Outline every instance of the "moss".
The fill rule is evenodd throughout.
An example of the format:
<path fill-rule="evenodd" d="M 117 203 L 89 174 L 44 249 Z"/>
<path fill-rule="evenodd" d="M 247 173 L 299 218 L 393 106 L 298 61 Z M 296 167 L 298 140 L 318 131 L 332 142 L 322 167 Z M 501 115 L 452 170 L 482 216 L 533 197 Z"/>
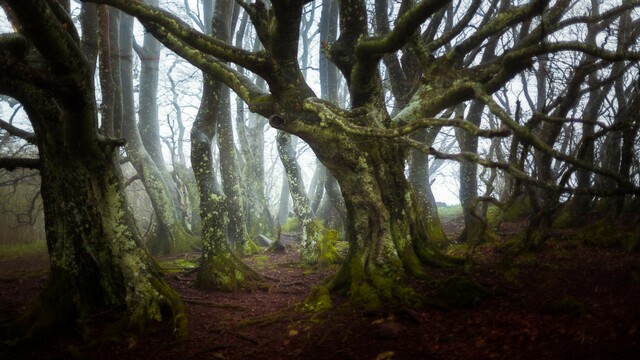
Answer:
<path fill-rule="evenodd" d="M 281 233 L 298 233 L 302 231 L 302 226 L 300 221 L 296 218 L 288 218 L 286 222 L 282 225 L 281 224 L 280 229 Z"/>
<path fill-rule="evenodd" d="M 502 212 L 502 221 L 508 222 L 520 220 L 532 214 L 532 209 L 531 202 L 528 196 L 521 195 L 521 196 L 506 207 Z"/>
<path fill-rule="evenodd" d="M 245 255 L 245 256 L 255 254 L 259 252 L 260 248 L 249 238 L 243 243 L 242 254 Z"/>
<path fill-rule="evenodd" d="M 331 229 L 324 229 L 323 235 L 319 243 L 319 248 L 318 267 L 326 267 L 335 263 L 342 262 L 343 259 L 336 247 L 336 243 L 338 242 L 339 236 L 338 231 Z"/>
<path fill-rule="evenodd" d="M 471 308 L 475 306 L 485 297 L 486 293 L 483 287 L 466 277 L 460 276 L 451 276 L 439 290 L 438 293 L 439 298 L 447 305 L 454 308 Z"/>
<path fill-rule="evenodd" d="M 304 306 L 305 310 L 313 312 L 317 312 L 330 309 L 333 306 L 329 290 L 326 286 L 318 286 L 313 289 L 304 302 Z"/>
<path fill-rule="evenodd" d="M 620 231 L 616 228 L 614 220 L 610 217 L 605 217 L 590 224 L 583 228 L 577 236 L 581 241 L 590 246 L 601 247 L 624 247 L 630 243 L 631 234 L 624 231 Z"/>

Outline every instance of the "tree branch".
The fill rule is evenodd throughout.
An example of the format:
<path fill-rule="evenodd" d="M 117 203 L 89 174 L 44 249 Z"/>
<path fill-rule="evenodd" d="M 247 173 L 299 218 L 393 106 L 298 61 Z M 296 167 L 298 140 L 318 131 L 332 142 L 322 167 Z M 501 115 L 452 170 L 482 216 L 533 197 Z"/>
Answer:
<path fill-rule="evenodd" d="M 263 53 L 254 53 L 234 47 L 213 37 L 204 34 L 192 28 L 184 21 L 167 11 L 139 1 L 121 0 L 82 0 L 82 2 L 88 2 L 113 6 L 137 18 L 143 26 L 162 42 L 166 39 L 168 34 L 180 40 L 183 46 L 187 45 L 198 51 L 212 56 L 224 61 L 228 61 L 241 66 L 259 75 L 268 73 L 270 66 L 268 59 Z M 167 34 L 158 34 L 161 30 Z"/>
<path fill-rule="evenodd" d="M 21 129 L 1 119 L 0 120 L 0 129 L 4 130 L 11 135 L 18 137 L 34 145 L 36 140 L 35 134 Z"/>
<path fill-rule="evenodd" d="M 369 137 L 396 138 L 408 135 L 422 128 L 449 126 L 460 128 L 468 132 L 473 136 L 489 138 L 498 137 L 507 137 L 511 135 L 511 131 L 507 129 L 494 130 L 482 129 L 470 122 L 460 119 L 425 118 L 414 121 L 406 125 L 394 128 L 376 128 L 354 125 L 344 121 L 345 117 L 336 113 L 327 107 L 325 103 L 316 99 L 307 99 L 305 102 L 305 108 L 315 112 L 324 121 L 337 125 L 343 130 L 351 134 Z"/>
<path fill-rule="evenodd" d="M 40 169 L 41 164 L 40 159 L 34 158 L 24 158 L 4 157 L 0 157 L 0 168 L 2 168 L 11 171 L 16 170 L 17 168 Z"/>
<path fill-rule="evenodd" d="M 519 124 L 508 115 L 492 98 L 485 90 L 483 85 L 476 83 L 473 87 L 477 99 L 483 102 L 490 110 L 496 116 L 507 126 L 513 130 L 514 134 L 524 142 L 531 145 L 540 151 L 548 155 L 565 162 L 601 175 L 615 180 L 619 185 L 619 187 L 626 189 L 632 187 L 628 179 L 615 172 L 597 167 L 590 163 L 579 159 L 574 158 L 566 154 L 560 152 L 543 142 L 540 138 L 536 136 L 527 128 Z"/>
<path fill-rule="evenodd" d="M 79 45 L 79 39 L 69 33 L 65 27 L 72 26 L 60 20 L 60 9 L 52 10 L 47 1 L 31 0 L 6 0 L 22 26 L 21 30 L 29 39 L 43 56 L 57 68 L 65 72 L 76 73 L 82 70 L 89 71 L 89 65 Z M 55 3 L 54 6 L 60 6 Z"/>
<path fill-rule="evenodd" d="M 183 41 L 167 31 L 165 28 L 155 24 L 148 24 L 149 29 L 153 31 L 155 37 L 165 45 L 169 49 L 184 58 L 192 64 L 217 80 L 222 82 L 235 92 L 244 102 L 248 104 L 251 111 L 255 112 L 267 117 L 273 114 L 273 106 L 270 94 L 261 89 L 252 81 L 244 75 L 218 59 L 185 45 Z"/>
<path fill-rule="evenodd" d="M 421 3 L 409 10 L 398 19 L 393 30 L 384 36 L 380 37 L 373 37 L 365 38 L 358 42 L 356 49 L 356 57 L 360 62 L 366 58 L 378 58 L 383 54 L 397 51 L 404 47 L 421 25 L 425 21 L 443 6 L 451 0 L 424 0 Z"/>

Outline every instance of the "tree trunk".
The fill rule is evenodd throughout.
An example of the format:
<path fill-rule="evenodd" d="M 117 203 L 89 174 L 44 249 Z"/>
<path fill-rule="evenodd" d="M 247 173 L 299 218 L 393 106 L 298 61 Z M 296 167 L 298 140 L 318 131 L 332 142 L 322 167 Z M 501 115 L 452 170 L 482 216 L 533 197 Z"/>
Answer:
<path fill-rule="evenodd" d="M 219 105 L 217 92 L 221 87 L 221 83 L 210 81 L 206 75 L 204 80 L 202 102 L 191 132 L 191 160 L 200 196 L 200 213 L 202 220 L 202 241 L 203 245 L 202 254 L 196 280 L 196 286 L 200 288 L 212 288 L 230 291 L 247 286 L 252 282 L 260 279 L 259 275 L 242 262 L 235 254 L 228 240 L 226 202 L 225 197 L 215 179 L 215 174 L 213 170 L 213 143 L 216 132 L 216 114 L 215 110 Z"/>
<path fill-rule="evenodd" d="M 154 261 L 146 251 L 136 245 L 137 240 L 125 217 L 124 195 L 120 179 L 114 169 L 118 164 L 107 152 L 102 160 L 96 159 L 89 164 L 79 161 L 62 146 L 55 144 L 43 144 L 39 146 L 42 162 L 42 183 L 41 194 L 43 199 L 47 239 L 51 267 L 48 283 L 38 299 L 16 323 L 20 329 L 16 334 L 30 336 L 57 332 L 75 324 L 81 324 L 92 315 L 117 306 L 127 308 L 128 319 L 122 324 L 141 330 L 149 320 L 160 320 L 163 310 L 171 310 L 177 336 L 186 336 L 186 320 L 181 299 L 160 277 Z"/>
<path fill-rule="evenodd" d="M 50 260 L 50 276 L 44 291 L 22 316 L 8 326 L 5 338 L 13 337 L 19 339 L 51 333 L 59 333 L 71 327 L 84 326 L 91 317 L 104 311 L 118 308 L 126 310 L 121 326 L 141 330 L 149 320 L 160 320 L 164 309 L 173 313 L 175 334 L 182 338 L 186 333 L 186 320 L 183 303 L 177 294 L 160 278 L 154 261 L 147 251 L 137 245 L 139 241 L 128 216 L 115 149 L 124 142 L 98 135 L 98 116 L 93 78 L 94 70 L 81 52 L 64 53 L 68 58 L 50 57 L 59 47 L 74 48 L 73 40 L 62 39 L 57 43 L 46 41 L 67 30 L 70 22 L 62 21 L 64 14 L 56 13 L 59 17 L 53 20 L 45 16 L 52 11 L 47 3 L 38 1 L 13 1 L 9 4 L 21 23 L 35 23 L 25 31 L 25 35 L 41 53 L 37 59 L 38 73 L 48 70 L 42 64 L 65 64 L 58 67 L 55 76 L 64 76 L 69 80 L 52 91 L 39 88 L 30 82 L 28 77 L 12 78 L 12 74 L 2 74 L 1 91 L 19 100 L 26 111 L 35 131 L 41 168 L 41 193 L 43 201 L 46 237 Z M 101 14 L 103 27 L 99 31 L 108 31 L 108 11 L 103 7 Z M 109 36 L 103 33 L 102 40 Z"/>
<path fill-rule="evenodd" d="M 437 260 L 434 256 L 437 252 L 427 244 L 427 236 L 422 218 L 419 214 L 415 197 L 404 175 L 402 151 L 397 145 L 381 140 L 379 147 L 372 143 L 368 149 L 347 155 L 349 150 L 344 149 L 345 157 L 340 156 L 341 161 L 334 161 L 327 158 L 325 154 L 318 153 L 340 184 L 345 200 L 347 211 L 346 238 L 350 245 L 347 259 L 329 285 L 330 289 L 339 293 L 346 293 L 353 300 L 369 308 L 375 308 L 388 301 L 411 302 L 414 298 L 414 293 L 405 283 L 408 275 L 420 277 L 426 276 L 421 264 Z"/>
<path fill-rule="evenodd" d="M 130 160 L 144 184 L 152 204 L 158 223 L 158 230 L 156 235 L 149 240 L 148 245 L 151 251 L 156 254 L 161 253 L 177 253 L 189 250 L 197 241 L 181 220 L 172 198 L 170 189 L 174 184 L 168 184 L 166 180 L 145 148 L 135 122 L 133 95 L 132 62 L 132 34 L 133 20 L 129 15 L 123 16 L 121 30 L 121 43 L 119 48 L 122 55 L 121 68 L 121 79 L 123 110 L 123 134 L 127 139 L 126 150 Z"/>
<path fill-rule="evenodd" d="M 301 238 L 301 258 L 302 262 L 309 265 L 313 265 L 318 263 L 320 254 L 321 232 L 313 228 L 319 224 L 313 225 L 314 216 L 309 199 L 306 194 L 300 167 L 297 162 L 295 150 L 291 144 L 291 135 L 281 131 L 279 131 L 276 138 L 278 151 L 279 155 L 284 167 L 290 193 L 293 204 L 293 211 L 300 222 L 302 231 Z"/>

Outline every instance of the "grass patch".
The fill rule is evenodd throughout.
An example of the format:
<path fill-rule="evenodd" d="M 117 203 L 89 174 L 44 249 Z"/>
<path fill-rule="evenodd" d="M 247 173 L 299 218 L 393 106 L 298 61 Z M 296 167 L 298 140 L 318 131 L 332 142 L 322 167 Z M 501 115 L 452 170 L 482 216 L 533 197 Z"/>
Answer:
<path fill-rule="evenodd" d="M 462 216 L 463 211 L 462 208 L 462 204 L 457 204 L 459 205 L 455 205 L 438 207 L 438 215 L 442 218 L 454 218 Z"/>
<path fill-rule="evenodd" d="M 192 261 L 181 258 L 173 260 L 169 261 L 161 261 L 160 264 L 161 268 L 164 272 L 171 273 L 179 273 L 188 270 L 196 269 L 198 265 L 197 260 Z"/>
<path fill-rule="evenodd" d="M 42 240 L 43 241 L 37 241 L 30 243 L 2 244 L 0 244 L 0 260 L 6 261 L 30 255 L 41 254 L 46 254 L 48 250 L 47 249 L 46 241 Z"/>

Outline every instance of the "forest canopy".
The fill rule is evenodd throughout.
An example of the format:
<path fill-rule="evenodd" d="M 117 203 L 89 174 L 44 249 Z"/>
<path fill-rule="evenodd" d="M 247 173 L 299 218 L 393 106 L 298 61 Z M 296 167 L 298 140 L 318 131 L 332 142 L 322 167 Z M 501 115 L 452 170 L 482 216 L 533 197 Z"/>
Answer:
<path fill-rule="evenodd" d="M 300 263 L 311 268 L 340 264 L 334 276 L 311 291 L 306 304 L 315 309 L 331 307 L 331 296 L 345 296 L 355 305 L 371 310 L 387 304 L 417 304 L 422 298 L 409 283 L 412 278 L 427 279 L 433 267 L 453 266 L 465 262 L 442 251 L 451 241 L 474 245 L 489 240 L 501 222 L 527 218 L 527 225 L 510 250 L 531 251 L 544 245 L 554 229 L 582 225 L 585 216 L 597 214 L 605 227 L 616 221 L 623 223 L 620 245 L 631 251 L 640 247 L 639 76 L 640 1 L 528 0 L 386 1 L 290 0 L 254 1 L 2 0 L 8 24 L 0 38 L 0 187 L 16 192 L 16 183 L 28 188 L 30 209 L 21 219 L 35 217 L 41 205 L 51 266 L 50 278 L 39 300 L 11 325 L 18 337 L 44 334 L 112 306 L 123 308 L 122 327 L 139 328 L 168 314 L 179 338 L 186 335 L 184 303 L 165 281 L 153 255 L 200 251 L 196 287 L 229 291 L 259 287 L 263 277 L 243 261 L 243 256 L 257 251 L 257 238 L 278 242 L 282 233 L 294 232 L 300 239 Z M 454 239 L 447 238 L 438 211 L 434 182 L 446 166 L 457 170 L 444 181 L 456 183 L 464 221 L 463 231 Z M 337 240 L 345 241 L 349 250 L 341 253 L 334 247 Z M 278 153 L 278 172 L 268 149 Z M 302 147 L 310 149 L 303 160 L 297 155 Z"/>

